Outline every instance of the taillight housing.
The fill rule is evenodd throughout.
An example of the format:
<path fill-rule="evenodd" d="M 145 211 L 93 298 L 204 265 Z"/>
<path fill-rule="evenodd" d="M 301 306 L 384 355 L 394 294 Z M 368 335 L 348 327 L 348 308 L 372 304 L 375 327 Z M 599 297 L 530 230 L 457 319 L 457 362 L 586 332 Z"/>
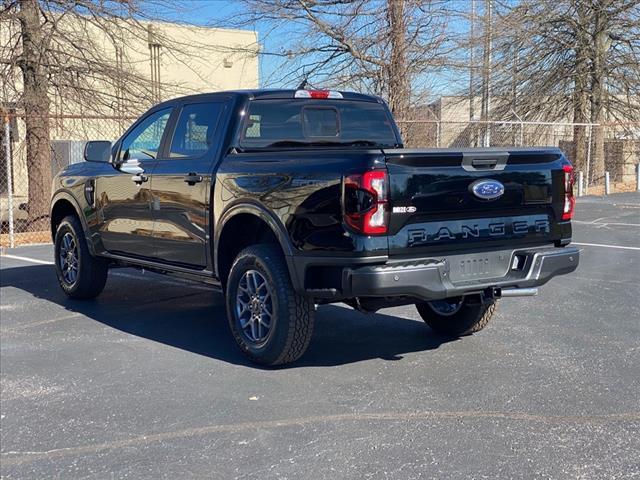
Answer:
<path fill-rule="evenodd" d="M 387 170 L 372 170 L 364 173 L 346 176 L 344 182 L 344 221 L 352 228 L 358 232 L 368 235 L 381 235 L 387 233 L 389 216 L 388 211 L 388 194 L 389 186 Z"/>
<path fill-rule="evenodd" d="M 575 199 L 573 191 L 574 183 L 575 180 L 573 166 L 569 165 L 563 165 L 564 179 L 564 199 L 562 216 L 562 220 L 570 220 L 573 216 L 575 205 Z"/>

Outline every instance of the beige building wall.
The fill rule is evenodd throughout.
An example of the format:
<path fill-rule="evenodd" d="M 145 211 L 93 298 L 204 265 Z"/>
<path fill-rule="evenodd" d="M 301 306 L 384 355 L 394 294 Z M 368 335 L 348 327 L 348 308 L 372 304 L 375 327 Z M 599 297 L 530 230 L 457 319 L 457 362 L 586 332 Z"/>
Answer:
<path fill-rule="evenodd" d="M 161 22 L 147 23 L 150 32 L 145 38 L 126 38 L 118 45 L 123 51 L 123 68 L 125 72 L 129 69 L 136 75 L 152 80 L 152 66 L 150 42 L 159 42 L 160 85 L 158 102 L 185 95 L 237 89 L 259 88 L 258 37 L 255 31 L 195 27 Z M 85 116 L 86 110 L 74 104 L 72 99 L 53 97 L 51 106 L 52 114 L 63 116 L 76 115 L 85 118 L 56 120 L 52 121 L 52 139 L 59 140 L 115 139 L 143 112 L 157 102 L 128 100 L 114 103 L 112 110 L 106 114 L 124 118 L 109 121 L 102 119 L 94 120 Z M 103 36 L 104 55 L 116 62 L 116 47 L 106 33 L 94 28 L 94 35 Z M 105 85 L 95 84 L 97 90 L 114 87 Z"/>
<path fill-rule="evenodd" d="M 93 38 L 89 44 L 102 46 L 98 54 L 113 61 L 114 67 L 120 57 L 124 71 L 130 70 L 133 76 L 139 75 L 148 80 L 152 78 L 152 64 L 149 43 L 159 43 L 160 83 L 160 101 L 189 94 L 241 89 L 259 88 L 259 49 L 258 36 L 256 31 L 188 26 L 164 22 L 146 23 L 149 32 L 141 32 L 138 38 L 127 37 L 118 42 L 95 26 L 70 18 L 63 27 Z M 101 109 L 101 118 L 96 118 L 96 113 L 79 104 L 72 98 L 63 98 L 50 92 L 50 129 L 52 145 L 59 141 L 72 141 L 79 142 L 96 139 L 115 140 L 143 112 L 152 106 L 153 101 L 136 99 L 115 102 L 111 108 Z M 17 132 L 12 143 L 12 157 L 14 204 L 15 215 L 20 217 L 22 213 L 15 210 L 28 199 L 27 161 L 24 142 L 25 132 L 23 119 L 17 119 Z M 21 71 L 16 67 L 0 80 L 0 103 L 5 106 L 16 104 L 22 88 Z M 0 23 L 0 47 L 4 49 L 19 36 L 18 22 L 4 21 Z M 95 89 L 118 97 L 113 85 L 94 82 Z M 0 221 L 5 219 L 7 211 L 5 195 L 0 195 Z M 52 170 L 65 163 L 66 159 L 52 159 Z M 81 144 L 76 144 L 76 156 Z M 3 170 L 0 177 L 7 176 Z"/>

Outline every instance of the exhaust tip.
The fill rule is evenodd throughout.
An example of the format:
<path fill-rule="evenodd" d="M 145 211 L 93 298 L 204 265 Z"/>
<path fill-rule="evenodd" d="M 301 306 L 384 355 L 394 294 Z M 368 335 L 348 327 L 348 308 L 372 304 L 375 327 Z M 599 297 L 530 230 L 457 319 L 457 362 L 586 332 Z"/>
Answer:
<path fill-rule="evenodd" d="M 538 295 L 538 288 L 509 288 L 505 289 L 497 288 L 493 291 L 496 298 L 532 296 Z"/>

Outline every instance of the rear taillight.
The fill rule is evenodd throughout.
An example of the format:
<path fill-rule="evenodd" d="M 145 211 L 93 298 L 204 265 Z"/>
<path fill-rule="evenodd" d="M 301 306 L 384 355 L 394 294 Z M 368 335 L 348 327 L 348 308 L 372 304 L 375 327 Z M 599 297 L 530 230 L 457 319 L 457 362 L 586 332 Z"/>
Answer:
<path fill-rule="evenodd" d="M 344 202 L 344 218 L 346 223 L 356 231 L 369 235 L 378 235 L 387 233 L 388 221 L 388 176 L 386 170 L 373 170 L 364 173 L 345 177 Z"/>
<path fill-rule="evenodd" d="M 570 220 L 573 215 L 575 204 L 575 198 L 573 192 L 574 180 L 574 176 L 573 167 L 570 165 L 563 165 L 564 177 L 564 203 L 563 207 L 562 220 Z"/>

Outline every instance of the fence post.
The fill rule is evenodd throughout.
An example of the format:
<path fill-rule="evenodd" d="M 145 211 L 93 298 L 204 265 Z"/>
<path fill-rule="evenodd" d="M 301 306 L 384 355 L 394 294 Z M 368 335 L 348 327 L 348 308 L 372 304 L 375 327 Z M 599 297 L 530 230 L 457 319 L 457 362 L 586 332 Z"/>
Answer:
<path fill-rule="evenodd" d="M 491 133 L 490 128 L 491 130 L 491 125 L 487 119 L 484 124 L 485 127 L 484 130 L 483 146 L 486 148 L 490 147 L 491 143 Z"/>
<path fill-rule="evenodd" d="M 440 141 L 441 135 L 441 123 L 439 120 L 436 124 L 437 129 L 436 130 L 436 148 L 440 148 L 440 144 L 441 140 Z"/>
<path fill-rule="evenodd" d="M 605 195 L 609 195 L 610 193 L 610 175 L 609 171 L 605 171 Z"/>
<path fill-rule="evenodd" d="M 584 176 L 583 171 L 579 171 L 578 174 L 578 197 L 584 196 L 583 195 L 583 188 Z"/>
<path fill-rule="evenodd" d="M 590 178 L 591 151 L 592 127 L 591 123 L 588 128 L 587 143 L 586 171 L 585 178 L 586 176 L 585 185 L 585 194 L 589 194 L 588 193 Z"/>
<path fill-rule="evenodd" d="M 520 147 L 523 147 L 524 145 L 524 125 L 522 121 L 520 123 Z"/>
<path fill-rule="evenodd" d="M 6 169 L 7 181 L 7 202 L 8 212 L 9 234 L 9 238 L 10 248 L 14 248 L 15 244 L 14 234 L 13 201 L 12 168 L 10 136 L 10 125 L 9 116 L 5 114 L 3 117 L 5 146 Z"/>
<path fill-rule="evenodd" d="M 636 191 L 640 191 L 640 163 L 636 165 Z"/>

